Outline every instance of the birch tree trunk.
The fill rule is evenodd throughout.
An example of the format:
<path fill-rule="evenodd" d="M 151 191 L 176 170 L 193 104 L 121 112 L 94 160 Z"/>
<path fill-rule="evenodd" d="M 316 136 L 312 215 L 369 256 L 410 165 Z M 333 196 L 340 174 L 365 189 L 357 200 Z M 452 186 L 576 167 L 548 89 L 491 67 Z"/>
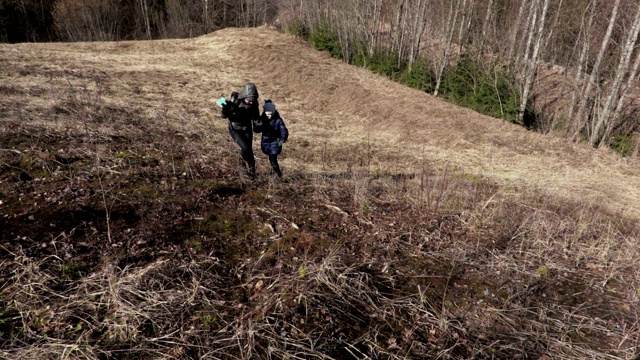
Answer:
<path fill-rule="evenodd" d="M 140 0 L 141 9 L 147 37 L 149 39 L 151 39 L 151 35 L 150 22 L 146 0 Z"/>
<path fill-rule="evenodd" d="M 398 39 L 397 60 L 399 64 L 404 57 L 404 47 L 405 49 L 404 41 L 405 35 L 407 31 L 407 19 L 409 11 L 409 8 L 406 3 L 402 0 L 401 9 L 400 21 L 398 24 L 398 29 L 399 35 Z"/>
<path fill-rule="evenodd" d="M 510 40 L 509 45 L 509 49 L 507 53 L 507 59 L 513 59 L 515 49 L 517 41 L 517 37 L 520 26 L 524 12 L 525 6 L 530 2 L 526 0 L 522 0 L 519 8 L 517 17 L 511 32 Z"/>
<path fill-rule="evenodd" d="M 248 25 L 247 4 L 245 0 L 243 0 L 240 2 L 240 6 L 241 16 L 243 22 L 243 26 L 248 26 Z"/>
<path fill-rule="evenodd" d="M 625 40 L 623 50 L 622 48 L 621 56 L 613 83 L 608 95 L 604 107 L 599 114 L 598 118 L 590 137 L 590 144 L 593 146 L 599 143 L 602 138 L 601 135 L 601 129 L 604 124 L 611 121 L 610 116 L 613 104 L 619 97 L 621 87 L 624 77 L 629 70 L 632 54 L 636 44 L 640 30 L 640 6 L 639 6 L 631 28 Z"/>
<path fill-rule="evenodd" d="M 446 42 L 443 46 L 442 55 L 436 69 L 436 84 L 434 90 L 434 96 L 438 96 L 442 80 L 446 67 L 448 66 L 451 49 L 452 41 L 457 22 L 457 19 L 460 12 L 460 0 L 459 0 L 454 9 L 454 1 L 451 2 L 451 5 L 447 23 L 446 23 L 448 34 L 446 40 Z"/>
<path fill-rule="evenodd" d="M 525 34 L 527 34 L 527 40 L 524 47 L 520 46 L 520 50 L 516 56 L 516 68 L 522 68 L 520 75 L 523 79 L 526 77 L 527 64 L 529 59 L 529 55 L 531 50 L 531 45 L 533 41 L 535 34 L 536 27 L 537 23 L 538 11 L 540 0 L 535 0 L 531 2 L 530 12 L 530 16 L 528 16 L 525 28 L 526 29 Z"/>
<path fill-rule="evenodd" d="M 402 16 L 403 6 L 404 0 L 398 0 L 397 5 L 395 11 L 396 14 L 395 21 L 392 25 L 389 33 L 389 37 L 391 45 L 391 52 L 396 53 L 399 48 L 400 28 L 400 24 L 402 20 Z"/>
<path fill-rule="evenodd" d="M 373 6 L 370 23 L 368 34 L 368 55 L 372 56 L 376 50 L 378 46 L 378 40 L 381 29 L 380 25 L 381 25 L 382 0 L 373 0 L 372 6 Z"/>
<path fill-rule="evenodd" d="M 205 31 L 209 32 L 209 15 L 208 4 L 208 0 L 203 0 L 204 5 L 203 12 L 203 17 L 204 27 Z"/>
<path fill-rule="evenodd" d="M 491 19 L 493 16 L 493 8 L 494 0 L 489 0 L 487 5 L 487 9 L 483 23 L 479 45 L 479 49 L 478 56 L 481 56 L 484 52 L 484 44 Z"/>
<path fill-rule="evenodd" d="M 592 26 L 596 11 L 597 0 L 592 0 L 590 7 L 591 11 L 588 18 L 586 26 L 584 24 L 581 28 L 581 34 L 583 39 L 582 48 L 578 61 L 578 65 L 575 72 L 573 84 L 573 90 L 569 110 L 567 117 L 568 119 L 572 119 L 577 105 L 578 95 L 581 92 L 582 86 L 581 87 L 583 72 L 583 68 L 586 64 L 588 51 L 590 47 L 591 33 Z"/>
<path fill-rule="evenodd" d="M 588 117 L 586 114 L 586 108 L 596 81 L 596 77 L 599 73 L 601 64 L 609 44 L 613 30 L 617 17 L 619 6 L 621 0 L 615 0 L 614 6 L 612 12 L 607 30 L 602 42 L 601 47 L 588 80 L 584 91 L 581 95 L 577 113 L 576 116 L 576 128 L 573 135 L 574 142 L 575 141 L 579 140 L 580 134 L 588 122 Z"/>
<path fill-rule="evenodd" d="M 463 39 L 464 38 L 465 26 L 467 18 L 467 1 L 470 1 L 468 0 L 462 0 L 462 4 L 461 17 L 460 27 L 458 33 L 458 52 L 456 55 L 456 62 L 458 62 L 460 58 L 460 54 L 462 53 Z"/>
<path fill-rule="evenodd" d="M 462 15 L 459 33 L 458 34 L 458 52 L 456 56 L 456 62 L 459 62 L 460 58 L 464 51 L 464 47 L 468 40 L 471 25 L 474 18 L 473 10 L 476 6 L 476 0 L 465 0 L 462 7 Z"/>
<path fill-rule="evenodd" d="M 414 22 L 413 26 L 411 30 L 412 37 L 412 41 L 411 48 L 408 61 L 410 69 L 417 57 L 418 57 L 420 49 L 422 36 L 423 36 L 425 27 L 425 9 L 426 9 L 428 0 L 418 0 L 418 11 L 414 15 Z"/>
<path fill-rule="evenodd" d="M 537 64 L 545 25 L 545 21 L 549 3 L 549 0 L 544 0 L 543 6 L 538 23 L 531 29 L 536 31 L 535 38 L 535 42 L 532 55 L 524 64 L 525 68 L 525 75 L 523 88 L 520 101 L 520 106 L 517 118 L 517 122 L 524 125 L 524 117 L 529 95 L 537 70 Z M 539 5 L 539 1 L 537 1 L 535 5 Z M 534 17 L 534 24 L 535 22 L 535 15 Z"/>
<path fill-rule="evenodd" d="M 556 13 L 556 17 L 554 21 L 552 26 L 549 29 L 549 31 L 543 45 L 543 48 L 548 48 L 551 40 L 553 36 L 554 32 L 558 27 L 560 16 L 562 12 L 562 7 L 564 0 L 559 0 L 558 3 Z"/>
<path fill-rule="evenodd" d="M 607 124 L 603 138 L 600 144 L 601 145 L 608 141 L 610 134 L 618 119 L 621 119 L 624 108 L 624 103 L 631 89 L 635 87 L 637 74 L 640 67 L 640 51 L 637 51 L 636 56 L 633 67 L 629 75 L 628 75 L 626 84 L 624 87 L 615 109 L 611 117 L 612 121 Z"/>

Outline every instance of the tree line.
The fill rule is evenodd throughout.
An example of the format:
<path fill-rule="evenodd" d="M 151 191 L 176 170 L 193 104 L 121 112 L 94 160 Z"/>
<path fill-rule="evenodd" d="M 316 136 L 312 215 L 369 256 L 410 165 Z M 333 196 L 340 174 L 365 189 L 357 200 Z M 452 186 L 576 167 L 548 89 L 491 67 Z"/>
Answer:
<path fill-rule="evenodd" d="M 101 41 L 156 39 L 194 37 L 227 27 L 250 27 L 263 24 L 276 12 L 276 5 L 269 1 L 259 0 L 73 0 L 0 0 L 0 42 L 6 42 Z"/>
<path fill-rule="evenodd" d="M 397 65 L 403 64 L 408 70 L 415 66 L 421 71 L 426 60 L 428 69 L 429 92 L 437 96 L 444 90 L 451 91 L 451 80 L 443 90 L 444 81 L 462 64 L 467 72 L 471 61 L 476 74 L 463 79 L 473 91 L 486 91 L 477 85 L 478 79 L 484 78 L 488 87 L 497 83 L 506 72 L 517 95 L 517 103 L 509 105 L 498 99 L 499 106 L 513 113 L 512 121 L 541 132 L 557 131 L 575 141 L 585 141 L 596 147 L 610 145 L 626 155 L 637 155 L 640 142 L 638 134 L 640 129 L 637 79 L 640 66 L 640 3 L 634 0 L 349 0 L 299 1 L 297 20 L 302 22 L 301 27 L 312 32 L 327 26 L 337 41 L 338 55 L 350 62 L 364 55 L 390 54 Z M 535 108 L 536 99 L 531 95 L 542 67 L 559 67 L 565 83 L 570 83 L 572 95 L 565 106 L 551 114 L 545 114 L 543 107 Z M 487 92 L 487 98 L 503 96 L 497 88 Z"/>
<path fill-rule="evenodd" d="M 586 141 L 595 147 L 610 146 L 627 155 L 638 155 L 640 127 L 637 80 L 640 69 L 640 3 L 633 0 L 204 0 L 0 0 L 0 41 L 9 42 L 37 41 L 100 41 L 194 37 L 229 26 L 244 27 L 273 23 L 308 39 L 315 45 L 350 63 L 361 65 L 436 95 L 465 101 L 480 110 L 541 132 L 560 132 L 574 141 Z M 536 105 L 535 89 L 541 67 L 555 66 L 562 69 L 563 81 L 573 89 L 564 107 L 551 113 Z"/>

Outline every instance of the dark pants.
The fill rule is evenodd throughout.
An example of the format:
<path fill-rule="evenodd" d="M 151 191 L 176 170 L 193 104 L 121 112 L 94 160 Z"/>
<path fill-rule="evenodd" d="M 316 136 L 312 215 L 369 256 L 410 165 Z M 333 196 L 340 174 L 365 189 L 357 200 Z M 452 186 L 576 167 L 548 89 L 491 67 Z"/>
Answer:
<path fill-rule="evenodd" d="M 275 155 L 269 154 L 268 156 L 272 168 L 277 177 L 280 178 L 282 177 L 282 173 L 279 166 L 277 158 L 278 156 L 276 153 Z"/>
<path fill-rule="evenodd" d="M 234 141 L 239 145 L 240 149 L 240 166 L 244 169 L 246 169 L 249 176 L 255 176 L 255 160 L 252 147 L 253 136 L 253 132 L 250 130 L 239 130 L 233 129 L 230 125 L 229 132 Z"/>

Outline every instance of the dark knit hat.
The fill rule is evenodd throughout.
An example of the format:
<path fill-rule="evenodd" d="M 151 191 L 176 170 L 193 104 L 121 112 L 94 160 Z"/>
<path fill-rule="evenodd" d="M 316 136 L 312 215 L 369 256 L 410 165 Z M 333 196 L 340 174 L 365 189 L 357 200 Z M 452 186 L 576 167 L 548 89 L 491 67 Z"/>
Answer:
<path fill-rule="evenodd" d="M 263 108 L 265 112 L 272 112 L 272 113 L 276 111 L 276 108 L 274 103 L 269 101 L 270 102 L 265 102 Z"/>

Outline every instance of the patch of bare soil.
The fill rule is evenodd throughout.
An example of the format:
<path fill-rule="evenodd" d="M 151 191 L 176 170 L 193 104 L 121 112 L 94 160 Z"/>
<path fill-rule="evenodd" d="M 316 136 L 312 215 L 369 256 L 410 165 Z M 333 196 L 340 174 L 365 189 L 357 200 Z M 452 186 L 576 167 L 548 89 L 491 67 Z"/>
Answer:
<path fill-rule="evenodd" d="M 484 358 L 630 359 L 640 352 L 639 305 L 640 171 L 635 161 L 530 132 L 513 125 L 457 107 L 316 52 L 300 40 L 268 28 L 222 30 L 196 39 L 98 43 L 0 45 L 0 358 L 169 359 L 212 358 L 244 359 L 269 358 L 361 359 Z M 292 132 L 281 159 L 285 182 L 272 179 L 268 161 L 255 144 L 259 176 L 251 182 L 238 174 L 236 149 L 213 101 L 239 88 L 246 81 L 255 81 L 263 99 L 272 98 Z"/>

